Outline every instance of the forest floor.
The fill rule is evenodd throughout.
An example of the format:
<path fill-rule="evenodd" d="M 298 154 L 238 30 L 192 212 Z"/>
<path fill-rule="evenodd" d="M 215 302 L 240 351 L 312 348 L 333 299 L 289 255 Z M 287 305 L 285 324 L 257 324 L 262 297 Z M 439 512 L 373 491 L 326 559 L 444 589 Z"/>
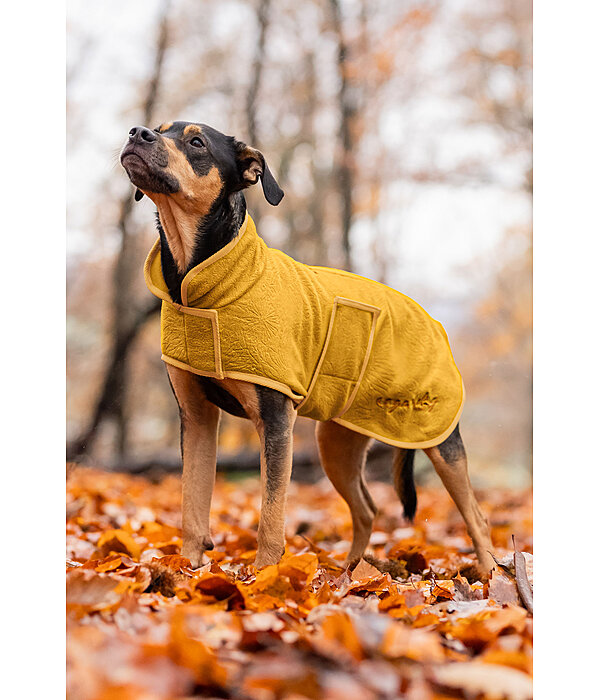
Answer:
<path fill-rule="evenodd" d="M 532 582 L 532 491 L 481 490 L 477 495 L 490 521 L 496 558 L 503 564 L 487 583 L 476 580 L 475 559 L 462 520 L 443 489 L 421 488 L 415 524 L 406 523 L 392 486 L 375 481 L 369 488 L 380 509 L 370 544 L 376 559 L 362 560 L 352 572 L 340 568 L 351 540 L 351 521 L 346 505 L 326 480 L 311 485 L 292 483 L 289 490 L 286 552 L 280 564 L 258 571 L 253 567 L 260 502 L 260 484 L 256 478 L 233 482 L 218 479 L 213 500 L 211 527 L 215 549 L 205 555 L 206 564 L 195 571 L 181 554 L 180 479 L 170 476 L 155 484 L 143 478 L 85 468 L 73 468 L 67 479 L 67 688 L 69 700 L 150 700 L 203 697 L 261 700 L 368 700 L 402 698 L 409 700 L 505 698 L 523 700 L 532 697 L 532 615 L 522 605 L 514 573 L 512 534 L 519 550 L 525 553 L 527 578 Z"/>

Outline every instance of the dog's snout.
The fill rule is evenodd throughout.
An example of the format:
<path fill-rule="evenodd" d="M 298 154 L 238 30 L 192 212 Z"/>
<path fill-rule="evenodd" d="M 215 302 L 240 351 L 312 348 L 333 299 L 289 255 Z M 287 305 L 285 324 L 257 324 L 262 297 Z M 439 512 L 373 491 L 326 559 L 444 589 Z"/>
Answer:
<path fill-rule="evenodd" d="M 130 142 L 134 143 L 138 143 L 142 142 L 151 143 L 157 140 L 157 134 L 153 131 L 145 127 L 141 126 L 137 126 L 132 128 L 129 132 L 129 138 Z"/>

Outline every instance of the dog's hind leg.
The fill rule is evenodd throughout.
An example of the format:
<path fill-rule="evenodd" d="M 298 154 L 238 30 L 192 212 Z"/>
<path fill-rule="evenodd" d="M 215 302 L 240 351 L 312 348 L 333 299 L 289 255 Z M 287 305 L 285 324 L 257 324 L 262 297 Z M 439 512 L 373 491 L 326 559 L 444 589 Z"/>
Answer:
<path fill-rule="evenodd" d="M 478 559 L 482 574 L 488 574 L 495 566 L 491 553 L 493 549 L 490 537 L 488 524 L 477 502 L 468 476 L 466 452 L 457 426 L 451 435 L 442 443 L 436 447 L 425 449 L 426 453 L 461 514 L 466 524 L 468 532 L 473 542 Z"/>
<path fill-rule="evenodd" d="M 365 484 L 363 472 L 369 438 L 331 421 L 317 423 L 316 434 L 322 467 L 333 485 L 349 506 L 353 524 L 353 542 L 346 560 L 346 566 L 360 559 L 369 543 L 373 523 L 377 510 Z"/>

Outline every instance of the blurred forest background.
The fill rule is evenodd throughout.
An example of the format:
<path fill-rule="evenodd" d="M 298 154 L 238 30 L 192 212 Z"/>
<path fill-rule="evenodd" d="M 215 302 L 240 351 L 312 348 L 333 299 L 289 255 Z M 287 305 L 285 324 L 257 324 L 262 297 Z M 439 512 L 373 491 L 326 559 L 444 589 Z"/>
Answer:
<path fill-rule="evenodd" d="M 259 187 L 247 193 L 248 206 L 266 242 L 307 263 L 342 267 L 389 284 L 415 299 L 445 326 L 468 393 L 461 425 L 475 485 L 527 486 L 531 480 L 531 197 L 532 193 L 531 4 L 528 0 L 217 0 L 105 0 L 99 4 L 72 0 L 68 3 L 67 134 L 67 449 L 69 459 L 122 470 L 175 469 L 179 463 L 179 418 L 160 355 L 158 305 L 143 284 L 142 265 L 155 237 L 153 205 L 147 198 L 134 204 L 132 187 L 118 163 L 118 153 L 132 125 L 153 126 L 178 119 L 207 123 L 262 150 L 286 194 L 279 208 L 266 205 Z M 249 422 L 226 416 L 221 425 L 219 464 L 225 471 L 258 467 L 258 441 Z M 295 473 L 319 478 L 312 422 L 300 419 L 296 426 Z M 372 450 L 371 475 L 384 475 L 388 449 L 380 445 Z M 419 481 L 436 480 L 423 456 L 416 464 Z"/>

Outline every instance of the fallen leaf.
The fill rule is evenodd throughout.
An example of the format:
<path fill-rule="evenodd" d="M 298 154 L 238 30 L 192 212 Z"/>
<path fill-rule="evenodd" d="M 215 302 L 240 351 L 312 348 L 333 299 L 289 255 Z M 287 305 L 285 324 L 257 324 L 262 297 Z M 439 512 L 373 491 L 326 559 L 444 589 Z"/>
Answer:
<path fill-rule="evenodd" d="M 520 605 L 520 600 L 515 579 L 510 578 L 499 569 L 492 571 L 492 575 L 486 585 L 487 586 L 488 598 L 500 604 L 509 603 L 516 605 Z"/>
<path fill-rule="evenodd" d="M 139 560 L 142 548 L 135 540 L 131 534 L 121 529 L 108 530 L 101 535 L 97 544 L 98 548 L 101 552 L 105 556 L 113 552 L 122 552 L 129 555 L 135 560 Z"/>
<path fill-rule="evenodd" d="M 531 585 L 527 577 L 526 564 L 523 553 L 516 549 L 514 534 L 512 537 L 514 549 L 514 562 L 517 587 L 519 595 L 526 609 L 531 613 L 533 613 L 533 593 Z"/>
<path fill-rule="evenodd" d="M 531 678 L 526 674 L 513 668 L 474 661 L 470 662 L 454 663 L 435 667 L 432 671 L 432 676 L 435 682 L 442 687 L 459 690 L 468 695 L 474 695 L 484 694 L 487 700 L 530 700 L 533 696 L 533 686 Z"/>
<path fill-rule="evenodd" d="M 105 609 L 110 607 L 119 601 L 121 597 L 115 590 L 121 582 L 105 574 L 98 574 L 91 570 L 85 570 L 78 568 L 70 571 L 67 580 L 66 600 L 68 609 L 81 614 Z"/>
<path fill-rule="evenodd" d="M 363 559 L 362 558 L 353 570 L 351 576 L 352 581 L 358 582 L 359 581 L 368 581 L 379 578 L 382 574 L 377 568 Z"/>
<path fill-rule="evenodd" d="M 445 654 L 438 635 L 432 632 L 416 629 L 412 629 L 401 623 L 392 623 L 387 629 L 380 650 L 382 654 L 390 658 L 406 658 L 422 662 L 440 662 L 444 660 Z"/>

